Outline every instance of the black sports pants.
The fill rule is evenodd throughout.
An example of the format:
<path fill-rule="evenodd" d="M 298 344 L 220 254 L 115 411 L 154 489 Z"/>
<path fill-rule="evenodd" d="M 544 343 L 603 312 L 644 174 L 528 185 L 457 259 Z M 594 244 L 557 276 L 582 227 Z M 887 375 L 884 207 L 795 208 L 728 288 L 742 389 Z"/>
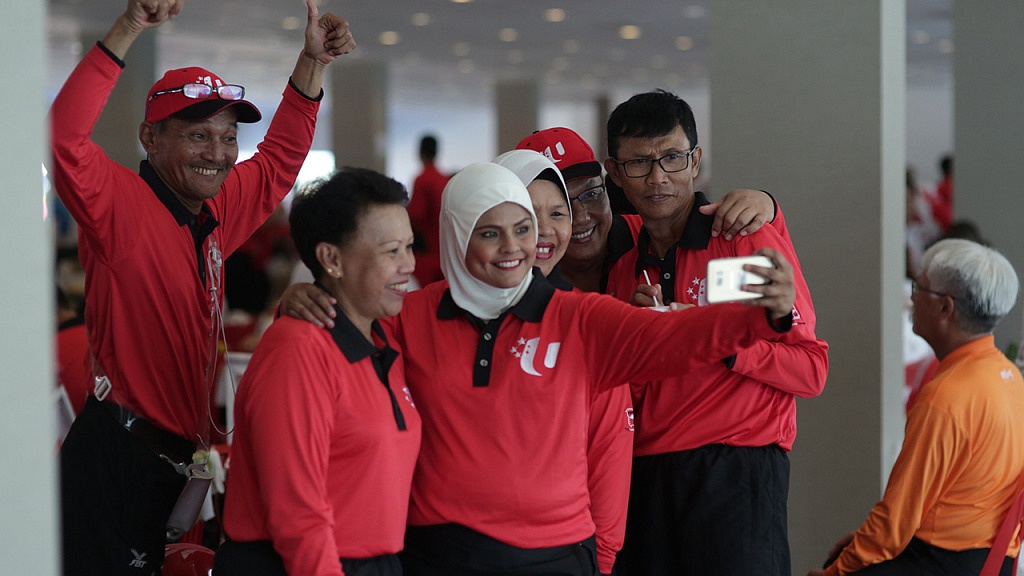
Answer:
<path fill-rule="evenodd" d="M 619 576 L 791 576 L 787 526 L 789 463 L 786 453 L 778 446 L 754 447 L 733 447 L 717 444 L 691 450 L 634 458 L 625 540 L 616 565 Z"/>

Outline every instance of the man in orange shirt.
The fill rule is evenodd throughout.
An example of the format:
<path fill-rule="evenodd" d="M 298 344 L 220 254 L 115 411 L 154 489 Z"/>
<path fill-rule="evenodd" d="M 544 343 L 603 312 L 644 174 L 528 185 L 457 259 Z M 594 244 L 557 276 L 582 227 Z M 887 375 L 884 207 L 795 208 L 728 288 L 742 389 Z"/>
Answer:
<path fill-rule="evenodd" d="M 941 363 L 933 379 L 924 385 L 908 416 L 904 443 L 883 496 L 858 531 L 842 539 L 833 550 L 834 561 L 824 571 L 812 570 L 808 576 L 869 575 L 978 575 L 1005 515 L 1024 485 L 1024 382 L 1019 371 L 994 344 L 993 329 L 1014 305 L 1020 283 L 1010 263 L 999 252 L 967 240 L 951 239 L 938 242 L 924 254 L 922 269 L 913 286 L 913 329 L 930 344 Z M 996 553 L 1018 556 L 1021 536 L 1017 534 L 1008 549 Z M 1013 574 L 1012 558 L 1005 558 L 1000 576 Z"/>

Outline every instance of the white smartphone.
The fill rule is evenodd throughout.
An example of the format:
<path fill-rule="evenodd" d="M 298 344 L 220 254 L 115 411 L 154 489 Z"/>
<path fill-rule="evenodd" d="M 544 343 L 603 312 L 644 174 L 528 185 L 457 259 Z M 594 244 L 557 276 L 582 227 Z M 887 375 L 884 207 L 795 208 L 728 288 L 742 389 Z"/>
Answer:
<path fill-rule="evenodd" d="M 767 282 L 766 278 L 743 269 L 744 264 L 750 264 L 770 268 L 774 267 L 771 260 L 764 256 L 747 256 L 739 257 L 714 259 L 708 262 L 707 277 L 707 303 L 716 303 L 737 301 L 760 298 L 761 294 L 741 290 L 741 286 L 753 284 L 763 284 Z"/>

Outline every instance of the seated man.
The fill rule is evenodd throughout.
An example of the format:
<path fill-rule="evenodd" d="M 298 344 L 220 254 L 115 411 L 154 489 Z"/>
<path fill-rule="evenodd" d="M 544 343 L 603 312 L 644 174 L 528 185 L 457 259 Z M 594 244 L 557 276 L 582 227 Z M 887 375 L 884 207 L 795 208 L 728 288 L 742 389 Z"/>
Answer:
<path fill-rule="evenodd" d="M 812 570 L 808 576 L 857 574 L 874 575 L 978 575 L 1005 515 L 1024 484 L 1024 381 L 1016 368 L 994 344 L 993 328 L 1014 306 L 1019 284 L 1011 264 L 998 252 L 967 240 L 951 239 L 936 243 L 924 253 L 922 270 L 913 286 L 913 329 L 930 344 L 940 362 L 935 377 L 924 385 L 908 415 L 904 443 L 883 496 L 858 531 L 842 539 L 833 550 L 834 561 L 824 571 Z M 1018 534 L 1008 550 L 995 550 L 998 555 L 1017 556 L 1021 542 Z M 1004 559 L 1000 575 L 1013 575 L 1013 559 Z"/>

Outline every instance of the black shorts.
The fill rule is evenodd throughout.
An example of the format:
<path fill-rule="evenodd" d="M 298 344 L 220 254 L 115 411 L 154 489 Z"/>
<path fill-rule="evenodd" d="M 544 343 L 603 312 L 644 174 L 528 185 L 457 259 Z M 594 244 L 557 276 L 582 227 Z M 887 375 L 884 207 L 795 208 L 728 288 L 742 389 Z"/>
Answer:
<path fill-rule="evenodd" d="M 403 565 L 405 576 L 597 576 L 596 543 L 594 536 L 575 544 L 537 549 L 523 549 L 502 542 L 458 524 L 439 525 L 407 528 L 404 551 L 398 554 Z"/>
<path fill-rule="evenodd" d="M 167 518 L 185 484 L 185 477 L 157 455 L 141 438 L 125 429 L 98 400 L 90 396 L 82 413 L 78 415 L 61 447 L 61 476 L 63 563 L 65 576 L 86 576 L 149 575 L 158 572 L 163 563 Z"/>
<path fill-rule="evenodd" d="M 789 463 L 786 453 L 779 447 L 733 447 L 717 444 L 684 451 L 634 458 L 624 546 L 618 556 L 616 567 L 620 576 L 712 575 L 721 576 L 791 576 L 787 523 Z"/>
<path fill-rule="evenodd" d="M 214 576 L 288 576 L 282 559 L 269 541 L 239 542 L 228 539 L 220 545 L 215 555 Z M 396 555 L 388 554 L 365 559 L 338 559 L 346 576 L 403 576 L 402 567 Z"/>

